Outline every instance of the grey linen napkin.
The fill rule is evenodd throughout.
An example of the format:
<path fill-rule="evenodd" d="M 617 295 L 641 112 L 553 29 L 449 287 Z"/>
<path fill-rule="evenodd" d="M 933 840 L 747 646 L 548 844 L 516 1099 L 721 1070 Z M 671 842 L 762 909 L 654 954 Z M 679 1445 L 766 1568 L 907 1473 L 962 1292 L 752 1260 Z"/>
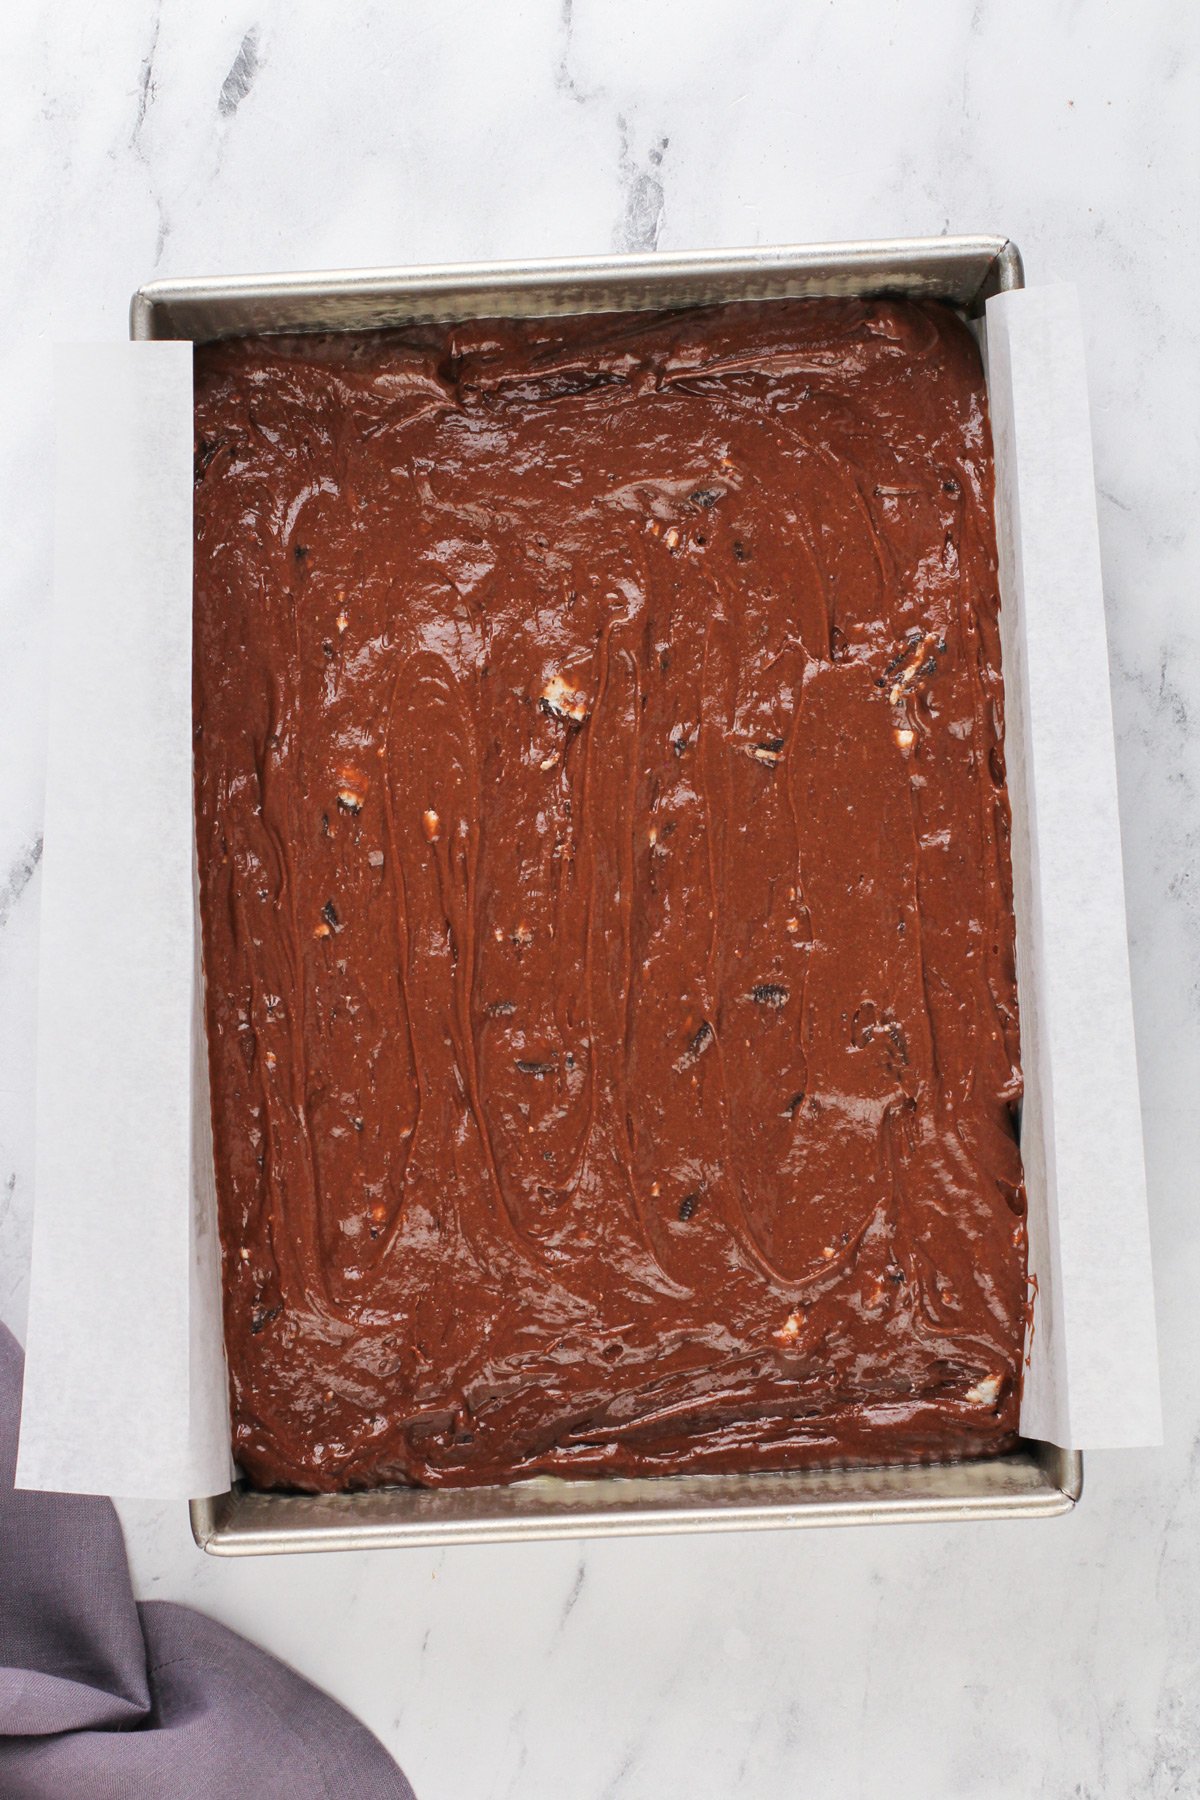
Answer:
<path fill-rule="evenodd" d="M 290 1800 L 415 1800 L 410 1785 L 375 1737 L 332 1700 L 282 1664 L 216 1622 L 178 1604 L 134 1601 L 118 1515 L 108 1499 L 13 1491 L 24 1358 L 13 1336 L 0 1324 L 0 1795 L 6 1800 Z"/>

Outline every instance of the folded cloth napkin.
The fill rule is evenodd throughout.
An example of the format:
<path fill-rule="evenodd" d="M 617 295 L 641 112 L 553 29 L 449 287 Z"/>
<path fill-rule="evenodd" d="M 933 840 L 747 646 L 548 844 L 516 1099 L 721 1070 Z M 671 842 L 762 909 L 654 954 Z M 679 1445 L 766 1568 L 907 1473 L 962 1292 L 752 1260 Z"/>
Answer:
<path fill-rule="evenodd" d="M 0 1796 L 8 1800 L 259 1800 L 415 1800 L 410 1785 L 375 1737 L 327 1696 L 260 1649 L 192 1609 L 165 1602 L 134 1603 L 119 1520 L 109 1499 L 14 1491 L 23 1361 L 16 1339 L 0 1324 Z"/>

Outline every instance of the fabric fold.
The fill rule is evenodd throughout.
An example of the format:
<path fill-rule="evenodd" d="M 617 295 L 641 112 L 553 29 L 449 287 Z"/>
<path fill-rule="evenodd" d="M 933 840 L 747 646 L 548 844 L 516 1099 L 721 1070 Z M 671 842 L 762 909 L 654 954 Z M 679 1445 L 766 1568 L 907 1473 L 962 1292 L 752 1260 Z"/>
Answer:
<path fill-rule="evenodd" d="M 242 1800 L 250 1793 L 258 1800 L 415 1800 L 407 1780 L 371 1733 L 345 1710 L 290 1669 L 215 1621 L 173 1602 L 135 1602 L 118 1516 L 106 1498 L 13 1490 L 24 1358 L 13 1336 L 0 1325 L 0 1792 L 8 1800 Z"/>

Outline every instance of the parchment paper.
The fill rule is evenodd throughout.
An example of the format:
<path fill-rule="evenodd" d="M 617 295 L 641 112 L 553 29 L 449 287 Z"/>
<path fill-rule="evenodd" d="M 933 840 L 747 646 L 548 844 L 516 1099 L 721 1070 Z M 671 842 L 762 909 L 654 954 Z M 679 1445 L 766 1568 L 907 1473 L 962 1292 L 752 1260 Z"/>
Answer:
<path fill-rule="evenodd" d="M 54 673 L 46 816 L 37 1076 L 36 1215 L 19 1485 L 168 1499 L 223 1491 L 230 1471 L 207 1083 L 199 1007 L 191 785 L 191 345 L 147 343 L 63 349 L 59 354 Z M 1037 1302 L 1021 1421 L 1024 1433 L 1079 1449 L 1157 1443 L 1161 1426 L 1104 621 L 1081 326 L 1073 289 L 1054 287 L 1006 293 L 987 303 L 989 382 L 995 446 L 1025 1095 L 1022 1135 Z"/>
<path fill-rule="evenodd" d="M 986 310 L 990 408 L 995 446 L 1009 785 L 1014 819 L 1013 857 L 1025 1095 L 1021 1143 L 1030 1203 L 1030 1261 L 1038 1292 L 1020 1422 L 1025 1435 L 1080 1449 L 1155 1444 L 1162 1437 L 1138 1081 L 1131 1004 L 1111 705 L 1082 326 L 1074 287 L 1057 285 L 1008 292 L 989 299 Z"/>
<path fill-rule="evenodd" d="M 210 1181 L 193 1181 L 193 1089 L 198 1089 L 198 1154 L 209 1126 L 202 1065 L 194 1062 L 195 931 L 191 769 L 192 359 L 190 343 L 65 346 L 56 355 L 56 543 L 36 1081 L 35 1208 L 32 1280 L 18 1485 L 131 1496 L 170 1497 L 222 1491 L 230 1468 Z"/>

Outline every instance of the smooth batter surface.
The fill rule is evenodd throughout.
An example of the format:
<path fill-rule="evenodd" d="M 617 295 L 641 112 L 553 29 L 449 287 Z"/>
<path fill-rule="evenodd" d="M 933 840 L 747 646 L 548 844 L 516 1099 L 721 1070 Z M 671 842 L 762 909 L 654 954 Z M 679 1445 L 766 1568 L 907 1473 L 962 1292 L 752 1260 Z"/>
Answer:
<path fill-rule="evenodd" d="M 197 352 L 196 754 L 199 849 L 235 1454 L 254 1482 L 322 1490 L 396 1482 L 475 1484 L 527 1475 L 748 1469 L 981 1454 L 1006 1448 L 1015 1434 L 1025 1313 L 1024 1199 L 1012 1112 L 1020 1093 L 989 437 L 979 353 L 964 327 L 937 305 L 822 301 L 522 324 L 487 322 L 380 336 L 232 341 Z"/>

